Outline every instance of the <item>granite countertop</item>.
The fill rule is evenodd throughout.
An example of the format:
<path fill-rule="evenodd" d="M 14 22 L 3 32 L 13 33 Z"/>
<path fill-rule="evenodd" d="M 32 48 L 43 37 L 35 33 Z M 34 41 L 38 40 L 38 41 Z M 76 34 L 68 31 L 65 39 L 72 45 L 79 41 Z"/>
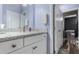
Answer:
<path fill-rule="evenodd" d="M 31 36 L 39 34 L 48 33 L 45 31 L 30 31 L 32 32 L 27 31 L 25 32 L 8 32 L 1 34 L 0 35 L 0 42 L 4 41 L 9 40 L 20 38 L 27 37 L 27 36 Z"/>

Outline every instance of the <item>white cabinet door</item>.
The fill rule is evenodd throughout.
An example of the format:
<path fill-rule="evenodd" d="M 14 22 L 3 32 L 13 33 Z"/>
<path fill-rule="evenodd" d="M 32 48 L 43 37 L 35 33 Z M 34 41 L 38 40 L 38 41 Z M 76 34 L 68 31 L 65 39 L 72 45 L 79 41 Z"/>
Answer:
<path fill-rule="evenodd" d="M 25 47 L 16 51 L 10 54 L 32 54 L 32 46 L 31 45 L 26 47 Z"/>
<path fill-rule="evenodd" d="M 46 40 L 43 40 L 39 42 L 34 44 L 32 48 L 33 50 L 33 54 L 46 54 L 47 53 Z"/>

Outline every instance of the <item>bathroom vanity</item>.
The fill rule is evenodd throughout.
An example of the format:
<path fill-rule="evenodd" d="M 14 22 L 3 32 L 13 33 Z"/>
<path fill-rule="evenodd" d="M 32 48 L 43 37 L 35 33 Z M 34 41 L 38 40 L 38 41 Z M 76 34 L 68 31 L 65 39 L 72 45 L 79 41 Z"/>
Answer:
<path fill-rule="evenodd" d="M 30 32 L 10 32 L 2 34 L 0 34 L 0 54 L 46 54 L 47 52 L 47 32 L 41 31 L 32 31 Z"/>

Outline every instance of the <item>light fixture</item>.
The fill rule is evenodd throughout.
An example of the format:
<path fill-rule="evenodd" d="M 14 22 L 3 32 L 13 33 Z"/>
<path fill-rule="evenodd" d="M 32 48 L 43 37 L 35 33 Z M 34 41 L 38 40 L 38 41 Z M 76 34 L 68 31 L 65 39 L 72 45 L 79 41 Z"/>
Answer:
<path fill-rule="evenodd" d="M 5 25 L 4 24 L 0 24 L 0 29 L 4 29 Z"/>

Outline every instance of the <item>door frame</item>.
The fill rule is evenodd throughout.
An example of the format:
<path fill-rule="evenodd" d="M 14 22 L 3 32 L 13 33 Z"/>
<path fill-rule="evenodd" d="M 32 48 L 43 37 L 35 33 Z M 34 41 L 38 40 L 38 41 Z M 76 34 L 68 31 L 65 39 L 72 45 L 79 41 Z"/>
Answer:
<path fill-rule="evenodd" d="M 55 55 L 55 3 L 53 6 L 53 52 Z"/>

